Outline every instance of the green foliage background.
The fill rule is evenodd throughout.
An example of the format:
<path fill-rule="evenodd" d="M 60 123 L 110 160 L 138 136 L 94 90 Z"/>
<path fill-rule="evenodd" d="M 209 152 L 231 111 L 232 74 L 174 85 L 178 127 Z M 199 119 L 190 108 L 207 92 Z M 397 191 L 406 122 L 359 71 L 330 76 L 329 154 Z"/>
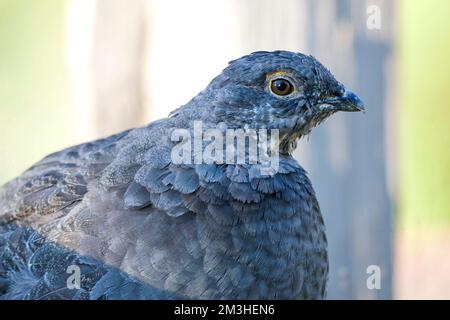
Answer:
<path fill-rule="evenodd" d="M 67 96 L 67 84 L 64 63 L 64 10 L 65 2 L 61 0 L 0 0 L 0 184 L 14 177 L 48 153 L 63 147 L 70 143 L 70 137 L 69 106 Z"/>
<path fill-rule="evenodd" d="M 450 62 L 450 1 L 444 0 L 423 1 L 419 0 L 403 0 L 398 8 L 399 20 L 399 60 L 401 73 L 399 77 L 401 91 L 400 132 L 400 157 L 398 166 L 400 170 L 400 223 L 418 227 L 432 227 L 448 226 L 450 222 Z"/>

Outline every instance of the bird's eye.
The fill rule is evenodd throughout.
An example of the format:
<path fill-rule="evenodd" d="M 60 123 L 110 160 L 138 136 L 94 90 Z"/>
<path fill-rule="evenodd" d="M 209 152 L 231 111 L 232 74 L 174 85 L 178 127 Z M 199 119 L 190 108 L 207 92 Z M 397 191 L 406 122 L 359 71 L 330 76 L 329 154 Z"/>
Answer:
<path fill-rule="evenodd" d="M 292 93 L 294 89 L 293 85 L 287 80 L 283 78 L 276 78 L 278 79 L 273 79 L 270 83 L 270 90 L 275 94 L 280 96 L 284 96 L 288 95 Z"/>

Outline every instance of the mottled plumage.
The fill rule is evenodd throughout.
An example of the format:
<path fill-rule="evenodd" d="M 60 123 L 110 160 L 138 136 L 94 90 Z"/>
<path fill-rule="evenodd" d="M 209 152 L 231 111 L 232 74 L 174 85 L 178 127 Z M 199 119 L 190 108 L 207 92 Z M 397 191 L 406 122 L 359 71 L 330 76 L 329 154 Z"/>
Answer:
<path fill-rule="evenodd" d="M 306 173 L 291 155 L 297 140 L 310 132 L 312 128 L 336 111 L 356 111 L 362 109 L 361 101 L 334 78 L 331 73 L 312 57 L 284 51 L 254 53 L 232 62 L 205 90 L 165 119 L 100 140 L 76 146 L 48 156 L 17 178 L 5 185 L 0 192 L 0 296 L 5 299 L 192 299 L 200 298 L 259 299 L 319 299 L 325 296 L 328 269 L 325 229 L 317 200 Z M 262 175 L 258 164 L 174 164 L 171 160 L 171 151 L 175 144 L 170 138 L 172 131 L 181 127 L 192 131 L 193 121 L 202 121 L 205 128 L 217 128 L 220 122 L 228 128 L 264 128 L 280 130 L 280 150 L 279 167 L 275 175 Z M 297 91 L 288 97 L 278 97 L 267 90 L 267 78 L 277 72 L 288 74 Z M 81 289 L 67 289 L 68 268 L 71 264 L 81 268 Z"/>

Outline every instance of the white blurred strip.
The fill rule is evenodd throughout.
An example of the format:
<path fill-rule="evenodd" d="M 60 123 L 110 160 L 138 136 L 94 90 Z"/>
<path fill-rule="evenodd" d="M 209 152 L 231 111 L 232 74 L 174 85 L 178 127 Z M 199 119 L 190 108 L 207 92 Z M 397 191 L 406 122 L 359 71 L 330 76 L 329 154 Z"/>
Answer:
<path fill-rule="evenodd" d="M 145 57 L 145 27 L 146 19 L 143 0 L 71 0 L 68 5 L 67 18 L 67 42 L 66 46 L 67 58 L 72 86 L 73 99 L 74 121 L 77 139 L 86 140 L 106 136 L 130 128 L 142 125 L 148 121 L 144 117 L 142 98 L 146 87 L 143 81 L 143 68 Z"/>
<path fill-rule="evenodd" d="M 92 60 L 92 46 L 94 33 L 96 9 L 96 0 L 68 0 L 66 10 L 66 24 L 65 53 L 66 61 L 69 73 L 71 87 L 72 107 L 73 112 L 72 117 L 74 125 L 72 129 L 76 140 L 80 142 L 92 139 L 95 134 L 94 120 L 92 122 L 93 112 L 93 99 L 92 70 L 91 66 Z"/>
<path fill-rule="evenodd" d="M 240 43 L 239 31 L 241 27 L 238 15 L 233 11 L 236 1 L 232 0 L 196 0 L 184 1 L 170 0 L 164 1 L 148 0 L 148 12 L 148 52 L 146 69 L 147 81 L 151 90 L 146 102 L 151 106 L 150 118 L 154 119 L 166 116 L 170 111 L 187 102 L 200 91 L 208 85 L 209 81 L 226 67 L 228 61 L 235 58 L 243 53 Z"/>

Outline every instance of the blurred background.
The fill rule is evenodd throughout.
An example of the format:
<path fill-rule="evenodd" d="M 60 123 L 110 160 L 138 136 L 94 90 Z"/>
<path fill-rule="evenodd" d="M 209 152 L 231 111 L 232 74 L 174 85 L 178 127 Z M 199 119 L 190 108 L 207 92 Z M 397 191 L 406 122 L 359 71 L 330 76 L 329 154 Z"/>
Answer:
<path fill-rule="evenodd" d="M 253 51 L 283 49 L 312 54 L 332 70 L 336 77 L 359 94 L 366 102 L 367 113 L 337 115 L 315 130 L 308 141 L 302 141 L 295 155 L 311 175 L 327 225 L 331 260 L 328 298 L 405 299 L 450 299 L 450 138 L 448 125 L 450 115 L 450 2 L 443 0 L 373 0 L 369 1 L 353 0 L 178 0 L 0 0 L 0 185 L 14 177 L 47 154 L 74 144 L 101 137 L 131 127 L 139 126 L 166 115 L 195 95 L 233 59 Z M 367 279 L 371 276 L 370 265 L 379 267 L 381 280 L 379 289 L 367 287 Z"/>

